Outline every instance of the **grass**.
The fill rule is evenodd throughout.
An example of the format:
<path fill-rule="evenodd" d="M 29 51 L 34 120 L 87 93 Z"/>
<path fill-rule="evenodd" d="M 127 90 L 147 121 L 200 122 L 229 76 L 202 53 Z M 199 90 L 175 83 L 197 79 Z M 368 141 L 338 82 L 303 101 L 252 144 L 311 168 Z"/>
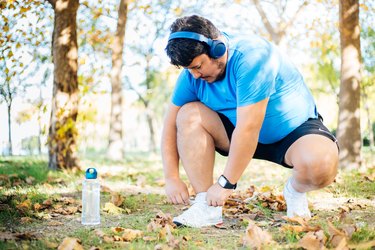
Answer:
<path fill-rule="evenodd" d="M 120 207 L 131 213 L 111 214 L 102 211 L 101 226 L 85 227 L 80 224 L 80 196 L 83 171 L 72 173 L 59 171 L 55 172 L 48 171 L 46 160 L 42 158 L 20 157 L 0 158 L 0 249 L 56 249 L 65 237 L 74 237 L 80 239 L 85 249 L 95 246 L 101 249 L 155 249 L 156 245 L 166 248 L 169 240 L 158 232 L 147 232 L 147 226 L 160 211 L 173 216 L 181 213 L 183 207 L 167 204 L 162 185 L 162 167 L 160 159 L 142 154 L 131 156 L 125 160 L 113 162 L 100 157 L 81 159 L 82 167 L 97 167 L 102 185 L 123 195 L 124 200 Z M 349 225 L 355 225 L 357 229 L 350 238 L 350 244 L 358 244 L 375 240 L 375 209 L 373 205 L 375 185 L 372 178 L 374 167 L 359 171 L 341 172 L 334 184 L 309 196 L 313 204 L 315 217 L 311 221 L 311 225 L 319 225 L 329 238 L 328 219 L 339 229 Z M 225 217 L 226 229 L 208 228 L 199 229 L 189 228 L 179 228 L 172 231 L 172 236 L 180 245 L 181 249 L 245 249 L 241 243 L 241 238 L 245 233 L 249 221 Z M 300 239 L 307 233 L 281 229 L 286 222 L 273 219 L 278 214 L 284 214 L 264 207 L 260 202 L 254 202 L 248 205 L 251 211 L 262 214 L 253 221 L 261 228 L 269 232 L 275 242 L 269 248 L 295 248 Z M 290 171 L 275 165 L 254 160 L 242 177 L 239 189 L 244 190 L 252 184 L 279 193 Z M 116 235 L 112 230 L 113 226 L 141 230 L 150 240 L 140 238 L 131 242 L 107 242 L 97 235 L 98 228 L 106 235 Z M 2 238 L 6 232 L 37 232 L 41 234 L 36 240 L 6 240 Z M 215 175 L 219 174 L 224 167 L 225 158 L 217 157 Z M 36 204 L 42 204 L 47 200 L 52 200 L 52 205 L 45 210 L 35 210 Z M 101 197 L 102 206 L 112 198 L 110 192 L 103 192 Z M 59 208 L 69 211 L 69 207 L 77 207 L 77 211 L 70 214 L 58 214 Z M 347 219 L 340 218 L 341 208 L 347 208 Z M 322 206 L 325 202 L 333 204 L 330 208 Z"/>
<path fill-rule="evenodd" d="M 360 173 L 357 171 L 345 172 L 341 175 L 341 179 L 338 181 L 337 185 L 331 186 L 329 187 L 336 196 L 343 196 L 359 198 L 370 199 L 375 199 L 375 182 L 368 180 L 366 176 L 370 176 L 373 172 L 374 168 L 365 173 Z"/>

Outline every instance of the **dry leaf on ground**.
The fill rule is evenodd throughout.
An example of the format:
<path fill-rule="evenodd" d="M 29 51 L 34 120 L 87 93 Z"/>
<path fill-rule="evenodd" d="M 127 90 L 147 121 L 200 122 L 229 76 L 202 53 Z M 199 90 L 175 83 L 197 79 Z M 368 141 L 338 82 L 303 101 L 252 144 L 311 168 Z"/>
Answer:
<path fill-rule="evenodd" d="M 119 207 L 118 207 L 112 203 L 111 202 L 107 202 L 106 204 L 105 202 L 105 205 L 103 209 L 103 211 L 109 213 L 107 214 L 111 214 L 116 215 L 121 214 L 126 212 L 127 211 L 123 209 Z"/>
<path fill-rule="evenodd" d="M 300 225 L 293 225 L 287 224 L 282 226 L 281 229 L 281 230 L 286 231 L 292 231 L 297 233 L 304 232 L 313 232 L 318 231 L 322 228 L 319 226 L 314 226 L 309 224 L 309 219 L 296 216 L 291 218 L 285 216 L 282 218 L 286 220 L 286 221 L 294 223 L 298 223 Z"/>
<path fill-rule="evenodd" d="M 125 241 L 130 242 L 137 238 L 139 238 L 143 237 L 143 232 L 139 230 L 128 229 L 124 229 L 124 233 L 122 235 L 122 239 Z"/>
<path fill-rule="evenodd" d="M 329 229 L 328 230 L 330 235 L 330 239 L 329 240 L 332 246 L 339 249 L 348 249 L 348 242 L 350 238 L 349 238 L 348 234 L 344 231 L 342 231 L 333 226 L 333 224 L 329 221 L 328 220 L 328 225 Z"/>
<path fill-rule="evenodd" d="M 147 231 L 151 232 L 156 231 L 157 231 L 162 228 L 163 228 L 167 225 L 171 226 L 171 230 L 177 226 L 173 223 L 173 220 L 170 214 L 165 214 L 161 211 L 160 210 L 157 214 L 147 226 Z"/>
<path fill-rule="evenodd" d="M 272 237 L 268 232 L 263 230 L 252 222 L 253 221 L 250 221 L 245 234 L 242 238 L 242 242 L 244 246 L 251 248 L 255 248 L 260 249 L 262 246 L 270 244 L 272 241 Z"/>
<path fill-rule="evenodd" d="M 60 250 L 82 250 L 84 249 L 80 243 L 80 240 L 76 238 L 66 237 L 68 238 L 64 238 L 62 242 L 58 247 L 57 249 Z"/>
<path fill-rule="evenodd" d="M 40 238 L 34 233 L 28 232 L 20 233 L 2 232 L 0 232 L 0 241 L 13 240 L 34 240 Z"/>
<path fill-rule="evenodd" d="M 120 193 L 116 192 L 111 192 L 111 204 L 112 202 L 115 206 L 120 207 L 122 204 L 124 200 L 124 198 Z"/>
<path fill-rule="evenodd" d="M 327 240 L 326 236 L 324 235 L 324 231 L 322 230 L 318 230 L 320 231 L 313 232 L 309 232 L 299 241 L 298 245 L 303 248 L 305 249 L 312 250 L 318 250 L 326 248 L 324 247 Z"/>

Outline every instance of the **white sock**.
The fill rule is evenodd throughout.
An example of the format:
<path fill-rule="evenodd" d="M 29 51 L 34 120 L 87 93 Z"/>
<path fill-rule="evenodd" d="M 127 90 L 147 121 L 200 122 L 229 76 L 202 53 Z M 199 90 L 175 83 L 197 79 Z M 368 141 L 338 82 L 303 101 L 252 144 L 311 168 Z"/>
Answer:
<path fill-rule="evenodd" d="M 306 193 L 302 193 L 295 190 L 292 185 L 292 180 L 293 182 L 292 176 L 288 181 L 284 189 L 284 197 L 286 201 L 287 205 L 287 216 L 290 217 L 296 216 L 311 217 L 311 215 L 310 211 L 308 207 L 308 203 Z"/>
<path fill-rule="evenodd" d="M 197 193 L 195 198 L 195 202 L 206 202 L 206 196 L 207 192 L 199 192 L 201 193 Z"/>
<path fill-rule="evenodd" d="M 306 193 L 304 192 L 299 192 L 294 189 L 292 185 L 292 178 L 293 177 L 289 178 L 287 184 L 286 183 L 286 188 L 289 193 L 293 195 L 293 197 L 298 198 L 306 195 Z"/>

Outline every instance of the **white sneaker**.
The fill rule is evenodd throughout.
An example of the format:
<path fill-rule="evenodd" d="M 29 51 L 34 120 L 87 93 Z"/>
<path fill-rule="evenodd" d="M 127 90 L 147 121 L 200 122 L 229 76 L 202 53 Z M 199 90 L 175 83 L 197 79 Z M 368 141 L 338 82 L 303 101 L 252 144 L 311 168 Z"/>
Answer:
<path fill-rule="evenodd" d="M 287 207 L 287 217 L 291 218 L 297 216 L 307 218 L 311 218 L 311 213 L 308 207 L 308 201 L 306 195 L 306 193 L 300 193 L 294 190 L 294 189 L 291 185 L 291 183 L 289 179 L 288 182 L 284 188 L 283 192 Z"/>
<path fill-rule="evenodd" d="M 199 228 L 201 227 L 210 226 L 222 223 L 222 207 L 220 206 L 216 207 L 212 206 L 208 206 L 206 202 L 206 192 L 198 193 L 195 200 L 190 208 L 177 217 L 173 218 L 173 222 L 178 226 L 186 226 Z"/>

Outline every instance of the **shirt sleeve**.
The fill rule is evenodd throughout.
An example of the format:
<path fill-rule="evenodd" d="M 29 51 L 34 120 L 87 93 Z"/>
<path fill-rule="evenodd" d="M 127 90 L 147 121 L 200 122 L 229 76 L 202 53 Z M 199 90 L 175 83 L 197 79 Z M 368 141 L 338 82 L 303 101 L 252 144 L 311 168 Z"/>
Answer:
<path fill-rule="evenodd" d="M 189 102 L 193 102 L 198 100 L 195 88 L 194 87 L 194 81 L 192 81 L 190 74 L 188 71 L 184 69 L 180 74 L 177 80 L 172 97 L 172 103 L 177 106 L 182 106 L 187 103 Z"/>
<path fill-rule="evenodd" d="M 275 92 L 275 81 L 277 73 L 278 65 L 277 55 L 272 46 L 269 43 L 268 46 L 253 48 L 243 52 L 241 59 L 238 61 L 236 85 L 237 102 L 237 106 L 244 106 L 256 103 L 268 97 Z"/>

